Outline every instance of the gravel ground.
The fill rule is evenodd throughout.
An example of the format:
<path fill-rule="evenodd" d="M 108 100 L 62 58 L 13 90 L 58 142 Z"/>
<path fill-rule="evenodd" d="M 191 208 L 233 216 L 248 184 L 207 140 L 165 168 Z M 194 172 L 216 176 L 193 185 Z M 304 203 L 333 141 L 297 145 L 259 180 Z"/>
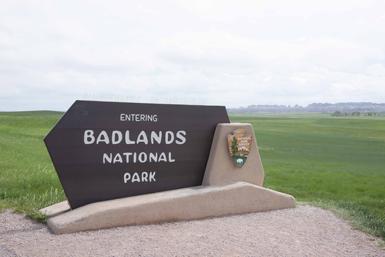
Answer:
<path fill-rule="evenodd" d="M 338 218 L 329 211 L 306 205 L 302 205 L 294 209 L 283 210 L 193 221 L 143 226 L 135 226 L 63 235 L 52 235 L 45 225 L 35 223 L 19 215 L 8 212 L 0 213 L 0 257 L 29 256 L 50 257 L 103 256 L 320 256 L 324 257 L 331 256 L 385 256 L 385 250 L 379 247 L 379 240 L 353 229 L 344 221 Z"/>

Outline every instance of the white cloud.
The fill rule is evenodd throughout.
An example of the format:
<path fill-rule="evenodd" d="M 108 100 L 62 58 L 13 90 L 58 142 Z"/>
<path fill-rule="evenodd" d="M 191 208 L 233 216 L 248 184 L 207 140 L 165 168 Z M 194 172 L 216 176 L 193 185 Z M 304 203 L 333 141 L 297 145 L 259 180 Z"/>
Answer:
<path fill-rule="evenodd" d="M 2 1 L 0 13 L 0 110 L 47 109 L 65 110 L 75 99 L 83 99 L 204 104 L 220 104 L 231 106 L 254 104 L 307 104 L 313 102 L 363 101 L 385 102 L 385 2 L 381 1 L 246 1 L 144 1 L 139 4 L 128 1 Z"/>

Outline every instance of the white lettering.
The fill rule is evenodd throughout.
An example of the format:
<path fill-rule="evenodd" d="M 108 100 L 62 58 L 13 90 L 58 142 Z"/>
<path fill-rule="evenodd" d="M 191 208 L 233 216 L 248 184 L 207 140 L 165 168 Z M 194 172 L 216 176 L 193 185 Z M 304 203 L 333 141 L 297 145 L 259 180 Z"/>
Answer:
<path fill-rule="evenodd" d="M 162 152 L 159 157 L 158 162 L 167 162 L 166 154 L 163 152 Z"/>
<path fill-rule="evenodd" d="M 156 171 L 146 172 L 148 171 L 145 171 L 141 172 L 133 172 L 135 173 L 125 172 L 123 175 L 123 181 L 126 185 L 128 182 L 135 183 L 147 183 L 156 182 Z"/>
<path fill-rule="evenodd" d="M 125 143 L 128 144 L 135 144 L 135 142 L 130 139 L 130 132 L 128 129 L 125 133 Z"/>
<path fill-rule="evenodd" d="M 102 130 L 98 136 L 96 140 L 96 144 L 98 144 L 102 142 L 106 143 L 104 144 L 108 144 L 110 143 L 108 135 L 106 131 Z"/>
<path fill-rule="evenodd" d="M 135 172 L 132 177 L 132 181 L 131 179 L 132 183 L 136 182 L 140 182 L 140 178 L 138 173 L 136 172 Z"/>
<path fill-rule="evenodd" d="M 147 145 L 148 143 L 148 139 L 146 134 L 145 131 L 141 131 L 138 136 L 137 139 L 136 143 L 139 144 L 139 143 L 143 143 Z"/>
<path fill-rule="evenodd" d="M 119 117 L 120 119 L 120 121 L 139 122 L 156 122 L 158 121 L 158 117 L 157 114 L 129 114 L 121 113 Z"/>
<path fill-rule="evenodd" d="M 104 153 L 103 156 L 103 164 L 105 164 L 107 160 L 108 163 L 110 163 L 112 162 L 112 154 L 110 153 L 111 154 Z"/>
<path fill-rule="evenodd" d="M 109 152 L 111 153 L 103 153 L 102 158 L 102 163 L 105 164 L 126 163 L 126 164 L 133 163 L 156 163 L 165 162 L 172 163 L 176 161 L 174 157 L 173 156 L 172 152 L 152 152 L 148 153 L 144 152 L 136 153 L 138 152 L 131 152 L 113 153 Z"/>
<path fill-rule="evenodd" d="M 153 182 L 152 181 L 156 182 L 155 176 L 156 172 L 150 172 L 150 175 L 149 182 Z"/>
<path fill-rule="evenodd" d="M 124 174 L 124 183 L 128 183 L 126 182 L 130 181 L 131 177 L 131 174 L 127 172 L 125 173 Z"/>
<path fill-rule="evenodd" d="M 85 130 L 83 136 L 83 140 L 84 144 L 114 144 L 114 145 L 123 143 L 128 145 L 139 144 L 146 144 L 144 145 L 153 144 L 174 144 L 181 145 L 186 143 L 187 139 L 186 137 L 187 133 L 186 131 L 182 130 L 177 131 L 176 133 L 172 131 L 151 131 L 147 133 L 146 131 L 142 130 L 137 134 L 132 134 L 130 130 L 121 131 L 119 130 L 113 130 L 109 132 L 105 130 L 101 130 L 100 132 L 96 132 L 93 130 Z"/>
<path fill-rule="evenodd" d="M 120 154 L 116 154 L 113 160 L 113 163 L 120 162 L 118 163 L 123 163 L 123 160 Z"/>
<path fill-rule="evenodd" d="M 93 144 L 95 142 L 94 131 L 92 130 L 85 130 L 84 133 L 84 144 Z"/>
<path fill-rule="evenodd" d="M 155 141 L 159 144 L 161 144 L 162 140 L 162 131 L 159 131 L 158 134 L 154 131 L 152 131 L 151 134 L 150 139 L 151 137 L 151 144 L 154 144 L 154 140 Z"/>
<path fill-rule="evenodd" d="M 148 174 L 147 172 L 142 172 L 141 177 L 141 181 L 143 182 L 147 182 Z"/>
<path fill-rule="evenodd" d="M 112 132 L 112 144 L 119 144 L 122 140 L 123 137 L 122 132 L 115 130 L 113 131 Z"/>
<path fill-rule="evenodd" d="M 149 153 L 149 162 L 157 162 L 158 158 L 158 154 L 156 153 Z"/>
<path fill-rule="evenodd" d="M 175 162 L 175 159 L 172 158 L 172 155 L 170 151 L 168 154 L 168 161 L 171 162 Z"/>
<path fill-rule="evenodd" d="M 173 143 L 174 139 L 174 133 L 171 131 L 166 131 L 165 134 L 165 142 L 166 144 L 170 144 Z"/>
<path fill-rule="evenodd" d="M 176 139 L 175 143 L 180 145 L 186 143 L 186 133 L 187 135 L 186 131 L 182 130 L 178 131 L 177 131 L 176 135 L 177 141 Z"/>
<path fill-rule="evenodd" d="M 140 163 L 145 163 L 147 160 L 147 154 L 145 152 L 141 152 L 140 154 L 139 152 L 138 159 Z"/>
<path fill-rule="evenodd" d="M 132 157 L 132 152 L 124 152 L 123 155 L 125 156 L 126 162 L 127 163 L 129 163 L 130 157 L 131 155 Z"/>

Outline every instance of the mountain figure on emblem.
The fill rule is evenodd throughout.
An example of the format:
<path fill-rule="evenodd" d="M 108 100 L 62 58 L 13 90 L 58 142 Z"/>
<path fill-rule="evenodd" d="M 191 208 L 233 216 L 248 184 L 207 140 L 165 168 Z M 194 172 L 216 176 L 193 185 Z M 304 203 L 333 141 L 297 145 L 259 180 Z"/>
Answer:
<path fill-rule="evenodd" d="M 252 136 L 246 133 L 247 132 L 243 129 L 236 129 L 227 136 L 228 146 L 229 152 L 235 166 L 240 168 L 244 165 L 247 159 L 249 153 L 252 140 Z"/>

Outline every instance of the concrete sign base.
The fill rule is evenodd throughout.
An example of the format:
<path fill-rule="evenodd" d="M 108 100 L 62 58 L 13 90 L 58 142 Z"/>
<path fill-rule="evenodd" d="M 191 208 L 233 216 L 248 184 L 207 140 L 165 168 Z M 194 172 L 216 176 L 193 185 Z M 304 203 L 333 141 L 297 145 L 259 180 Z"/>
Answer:
<path fill-rule="evenodd" d="M 264 211 L 295 207 L 295 200 L 292 196 L 262 187 L 264 173 L 252 126 L 248 124 L 231 123 L 217 125 L 203 181 L 202 186 L 185 188 L 135 196 L 93 203 L 71 210 L 67 202 L 59 203 L 40 210 L 49 217 L 47 224 L 54 234 L 68 233 L 129 225 L 148 224 L 175 221 L 188 220 Z M 242 129 L 245 133 L 249 133 L 253 138 L 245 164 L 241 168 L 233 165 L 228 152 L 226 135 L 236 129 Z"/>
<path fill-rule="evenodd" d="M 239 182 L 223 186 L 194 187 L 136 196 L 112 200 L 94 203 L 51 217 L 48 221 L 48 225 L 55 234 L 69 233 L 88 230 L 92 230 L 120 226 L 146 224 L 197 219 L 220 216 L 271 210 L 295 207 L 295 201 L 292 196 L 271 190 L 244 182 Z"/>

